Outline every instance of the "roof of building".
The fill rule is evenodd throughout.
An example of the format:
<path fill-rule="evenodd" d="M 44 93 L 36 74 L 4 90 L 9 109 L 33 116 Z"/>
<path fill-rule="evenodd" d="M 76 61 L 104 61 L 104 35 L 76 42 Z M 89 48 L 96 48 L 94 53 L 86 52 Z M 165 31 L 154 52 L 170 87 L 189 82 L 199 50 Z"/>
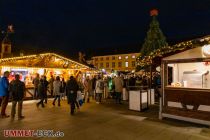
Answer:
<path fill-rule="evenodd" d="M 15 57 L 6 58 L 0 59 L 0 66 L 11 66 L 26 67 L 30 67 L 47 68 L 58 68 L 75 69 L 83 69 L 90 68 L 86 65 L 82 64 L 78 62 L 62 56 L 54 53 L 42 53 L 40 54 L 30 55 Z"/>
<path fill-rule="evenodd" d="M 141 54 L 138 52 L 135 52 L 131 53 L 125 53 L 115 54 L 101 55 L 93 56 L 92 58 L 96 57 L 100 57 L 111 56 L 116 56 L 123 55 L 136 54 Z"/>

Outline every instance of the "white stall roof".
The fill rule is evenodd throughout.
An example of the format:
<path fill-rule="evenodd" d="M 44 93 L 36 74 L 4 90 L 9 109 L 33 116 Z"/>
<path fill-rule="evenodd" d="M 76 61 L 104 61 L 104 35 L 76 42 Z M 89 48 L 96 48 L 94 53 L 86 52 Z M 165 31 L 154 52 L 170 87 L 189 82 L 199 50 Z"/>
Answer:
<path fill-rule="evenodd" d="M 183 52 L 179 53 L 163 58 L 162 60 L 169 60 L 184 59 L 188 59 L 197 58 L 201 58 L 210 57 L 210 47 L 209 45 L 209 50 L 207 53 L 209 52 L 209 53 L 208 57 L 207 55 L 205 56 L 203 52 L 204 48 L 203 50 L 203 47 L 198 47 L 188 50 L 187 50 Z"/>

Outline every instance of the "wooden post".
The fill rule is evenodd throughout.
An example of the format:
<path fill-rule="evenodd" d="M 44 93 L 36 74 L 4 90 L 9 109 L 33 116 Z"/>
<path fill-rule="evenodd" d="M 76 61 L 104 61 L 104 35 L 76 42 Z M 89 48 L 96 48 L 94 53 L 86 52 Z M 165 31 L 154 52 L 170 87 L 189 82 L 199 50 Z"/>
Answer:
<path fill-rule="evenodd" d="M 163 101 L 164 97 L 164 77 L 165 79 L 164 74 L 164 63 L 161 63 L 161 69 L 160 67 L 161 71 L 160 70 L 161 74 L 161 91 L 162 93 L 160 98 L 159 99 L 159 118 L 161 121 L 163 117 L 162 116 Z"/>
<path fill-rule="evenodd" d="M 152 65 L 150 65 L 150 85 L 149 86 L 150 90 L 149 88 L 150 100 L 149 98 L 151 104 L 151 94 L 152 82 Z"/>

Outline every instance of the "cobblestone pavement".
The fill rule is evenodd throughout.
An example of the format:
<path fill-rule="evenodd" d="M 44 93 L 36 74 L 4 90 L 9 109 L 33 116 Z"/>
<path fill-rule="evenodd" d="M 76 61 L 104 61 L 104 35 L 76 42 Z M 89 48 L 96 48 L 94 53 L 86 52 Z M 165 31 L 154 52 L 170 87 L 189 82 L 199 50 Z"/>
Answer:
<path fill-rule="evenodd" d="M 52 138 L 42 137 L 14 138 L 13 139 L 55 139 L 78 140 L 210 140 L 210 131 L 209 127 L 204 126 L 171 119 L 158 120 L 158 106 L 153 106 L 148 110 L 144 112 L 137 112 L 128 110 L 128 104 L 123 102 L 123 105 L 118 105 L 114 104 L 112 100 L 105 101 L 101 104 L 97 104 L 94 102 L 84 104 L 78 112 L 73 116 L 70 115 L 69 110 L 69 106 L 66 101 L 61 101 L 61 107 L 53 106 L 50 99 L 45 108 L 37 108 L 35 103 L 36 101 L 25 101 L 24 103 L 23 114 L 25 115 L 25 119 L 21 120 L 8 118 L 0 118 L 0 139 L 11 139 L 4 137 L 4 130 L 49 130 L 60 131 L 64 133 L 64 137 L 56 137 Z M 11 105 L 9 105 L 6 112 L 10 113 Z"/>

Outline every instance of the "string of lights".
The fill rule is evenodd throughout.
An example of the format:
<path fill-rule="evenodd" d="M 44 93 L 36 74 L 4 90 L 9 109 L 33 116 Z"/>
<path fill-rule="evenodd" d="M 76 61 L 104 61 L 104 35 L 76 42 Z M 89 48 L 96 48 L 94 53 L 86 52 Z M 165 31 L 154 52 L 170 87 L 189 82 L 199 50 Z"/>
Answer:
<path fill-rule="evenodd" d="M 143 67 L 151 65 L 155 64 L 153 62 L 154 59 L 158 57 L 162 58 L 168 55 L 169 54 L 173 54 L 179 51 L 183 51 L 188 49 L 192 49 L 193 48 L 202 46 L 208 44 L 210 44 L 210 36 L 206 36 L 206 37 L 196 39 L 179 43 L 171 46 L 166 46 L 159 49 L 153 51 L 148 54 L 150 55 L 145 56 L 141 56 L 141 54 L 138 58 L 137 56 L 137 67 Z"/>

